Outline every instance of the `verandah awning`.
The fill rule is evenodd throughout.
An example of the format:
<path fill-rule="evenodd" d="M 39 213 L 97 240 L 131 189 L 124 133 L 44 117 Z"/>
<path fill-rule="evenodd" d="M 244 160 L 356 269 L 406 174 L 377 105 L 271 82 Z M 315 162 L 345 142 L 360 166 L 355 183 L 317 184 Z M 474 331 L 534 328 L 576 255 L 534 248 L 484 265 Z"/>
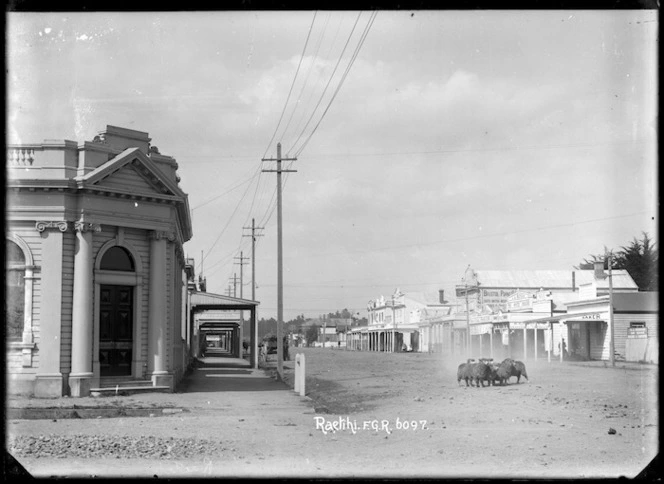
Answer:
<path fill-rule="evenodd" d="M 527 324 L 531 323 L 550 322 L 566 322 L 567 320 L 582 321 L 590 321 L 597 320 L 596 316 L 599 316 L 605 313 L 607 311 L 600 311 L 602 312 L 581 313 L 571 314 L 567 313 L 559 315 L 554 316 L 550 316 L 522 321 L 522 322 Z"/>

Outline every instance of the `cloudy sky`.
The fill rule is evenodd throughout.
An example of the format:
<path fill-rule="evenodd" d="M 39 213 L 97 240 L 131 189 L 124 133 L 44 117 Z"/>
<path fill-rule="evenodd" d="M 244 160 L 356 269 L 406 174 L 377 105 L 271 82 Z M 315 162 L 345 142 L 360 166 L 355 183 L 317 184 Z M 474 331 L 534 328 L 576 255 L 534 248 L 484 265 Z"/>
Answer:
<path fill-rule="evenodd" d="M 284 155 L 298 160 L 283 165 L 298 172 L 283 175 L 284 320 L 300 314 L 311 317 L 345 308 L 365 314 L 367 301 L 395 291 L 427 292 L 444 289 L 451 298 L 467 267 L 489 270 L 570 269 L 591 254 L 626 245 L 643 231 L 657 235 L 657 11 L 645 11 L 379 11 L 374 20 L 369 12 L 9 13 L 7 19 L 8 142 L 28 143 L 51 139 L 90 140 L 109 124 L 148 132 L 161 153 L 175 157 L 192 212 L 194 235 L 184 249 L 207 278 L 209 291 L 226 295 L 234 274 L 240 279 L 239 256 L 251 257 L 250 225 L 253 217 L 262 230 L 256 248 L 256 291 L 260 318 L 277 316 L 277 217 L 275 207 L 276 174 L 260 172 L 277 166 L 260 158 L 276 156 L 276 142 L 281 141 Z M 251 267 L 245 264 L 243 296 L 251 297 Z"/>

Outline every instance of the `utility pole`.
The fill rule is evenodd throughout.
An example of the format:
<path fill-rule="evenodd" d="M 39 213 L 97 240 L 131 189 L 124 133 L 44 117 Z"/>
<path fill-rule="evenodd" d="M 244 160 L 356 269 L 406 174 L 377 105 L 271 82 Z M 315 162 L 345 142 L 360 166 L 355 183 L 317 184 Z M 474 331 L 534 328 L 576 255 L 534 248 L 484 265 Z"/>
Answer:
<path fill-rule="evenodd" d="M 614 327 L 613 302 L 613 295 L 612 272 L 612 253 L 610 250 L 608 253 L 608 268 L 609 290 L 609 320 L 610 342 L 610 362 L 613 367 L 615 367 L 615 350 Z"/>
<path fill-rule="evenodd" d="M 255 300 L 255 251 L 256 237 L 264 235 L 262 234 L 255 234 L 256 230 L 263 230 L 265 227 L 255 227 L 255 219 L 252 218 L 252 227 L 242 227 L 245 229 L 251 229 L 251 235 L 246 234 L 242 236 L 252 236 L 252 257 L 251 255 L 252 263 L 251 261 L 252 269 L 252 300 Z"/>
<path fill-rule="evenodd" d="M 244 337 L 244 311 L 240 309 L 239 338 L 240 342 L 240 346 L 239 350 L 240 358 L 244 357 L 243 341 Z M 235 259 L 239 259 L 240 271 L 240 299 L 243 299 L 243 269 L 244 261 L 249 259 L 244 257 L 242 251 L 239 258 L 235 256 Z"/>
<path fill-rule="evenodd" d="M 243 253 L 241 250 L 240 257 L 235 257 L 235 259 L 239 259 L 239 262 L 235 263 L 240 265 L 240 297 L 242 300 L 243 296 L 243 269 L 244 261 L 250 259 L 247 257 L 243 257 Z"/>
<path fill-rule="evenodd" d="M 257 229 L 263 230 L 263 227 L 255 227 L 255 219 L 252 218 L 252 227 L 242 227 L 245 229 L 251 228 L 252 246 L 251 264 L 252 268 L 252 282 L 251 297 L 252 301 L 256 300 L 255 294 L 256 284 L 255 270 L 256 266 L 255 261 L 255 253 L 256 237 L 263 235 L 255 233 Z M 257 310 L 255 308 L 254 313 L 254 320 L 251 327 L 250 333 L 252 361 L 252 365 L 257 366 L 258 344 L 257 338 L 258 336 Z M 244 237 L 249 235 L 243 234 Z"/>
<path fill-rule="evenodd" d="M 233 295 L 234 298 L 238 296 L 236 296 L 237 290 L 237 275 L 235 272 L 232 278 L 229 279 L 232 279 Z M 229 281 L 229 288 L 231 283 Z"/>
<path fill-rule="evenodd" d="M 467 277 L 468 269 L 470 269 L 470 264 L 469 264 L 464 274 L 464 290 L 465 296 L 466 314 L 466 318 L 467 342 L 466 340 L 467 348 L 467 358 L 471 358 L 471 339 L 470 332 L 469 313 L 468 290 L 468 279 Z"/>
<path fill-rule="evenodd" d="M 279 380 L 283 380 L 283 344 L 282 337 L 283 315 L 283 258 L 282 235 L 282 189 L 281 174 L 284 172 L 294 172 L 297 170 L 282 170 L 281 165 L 282 161 L 296 161 L 298 158 L 282 158 L 281 153 L 281 143 L 277 143 L 277 159 L 267 158 L 263 158 L 262 161 L 276 161 L 277 165 L 277 170 L 261 170 L 264 172 L 277 172 L 277 199 L 278 243 L 278 278 L 277 331 L 277 372 Z"/>

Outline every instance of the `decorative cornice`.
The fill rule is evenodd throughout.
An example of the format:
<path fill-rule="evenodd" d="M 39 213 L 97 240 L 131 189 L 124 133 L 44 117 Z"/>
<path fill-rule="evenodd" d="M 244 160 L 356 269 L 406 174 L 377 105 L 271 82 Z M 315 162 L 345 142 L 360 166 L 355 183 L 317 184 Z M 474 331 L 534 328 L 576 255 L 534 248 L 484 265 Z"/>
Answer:
<path fill-rule="evenodd" d="M 102 229 L 100 224 L 88 223 L 86 222 L 76 221 L 74 230 L 78 232 L 88 232 L 88 231 L 97 233 L 101 232 Z"/>
<path fill-rule="evenodd" d="M 178 241 L 175 245 L 175 251 L 176 255 L 184 267 L 185 264 L 185 256 L 184 251 L 182 245 Z"/>
<path fill-rule="evenodd" d="M 35 226 L 36 230 L 41 233 L 48 229 L 58 229 L 62 232 L 66 232 L 68 228 L 68 221 L 36 221 Z"/>
<path fill-rule="evenodd" d="M 150 239 L 159 240 L 163 239 L 167 239 L 168 241 L 172 242 L 176 240 L 176 236 L 174 232 L 168 231 L 150 231 L 149 236 Z"/>

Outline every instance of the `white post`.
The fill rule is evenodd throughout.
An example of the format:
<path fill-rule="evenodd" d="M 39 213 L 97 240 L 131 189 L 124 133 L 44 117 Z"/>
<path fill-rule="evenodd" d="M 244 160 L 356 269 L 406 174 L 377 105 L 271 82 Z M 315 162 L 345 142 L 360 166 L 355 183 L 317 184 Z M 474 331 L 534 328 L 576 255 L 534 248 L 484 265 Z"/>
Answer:
<path fill-rule="evenodd" d="M 525 324 L 524 322 L 523 335 L 523 357 L 524 361 L 527 360 L 527 329 Z"/>
<path fill-rule="evenodd" d="M 300 380 L 300 362 L 301 354 L 296 354 L 295 361 L 294 387 L 294 391 L 297 393 L 299 392 Z"/>
<path fill-rule="evenodd" d="M 303 397 L 305 396 L 305 377 L 306 373 L 305 366 L 305 354 L 296 354 L 296 365 L 295 390 L 297 392 L 299 391 L 300 396 Z M 297 371 L 299 368 L 299 372 Z"/>

